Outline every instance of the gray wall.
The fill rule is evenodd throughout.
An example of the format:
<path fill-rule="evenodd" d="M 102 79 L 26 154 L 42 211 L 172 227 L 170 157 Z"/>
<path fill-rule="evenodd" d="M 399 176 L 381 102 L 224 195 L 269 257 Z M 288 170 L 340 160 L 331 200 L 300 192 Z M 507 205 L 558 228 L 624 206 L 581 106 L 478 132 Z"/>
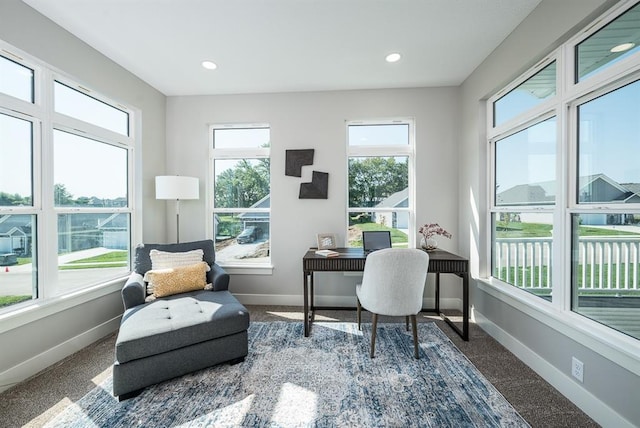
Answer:
<path fill-rule="evenodd" d="M 136 167 L 136 203 L 138 208 L 144 206 L 144 217 L 137 218 L 143 229 L 143 235 L 148 241 L 165 240 L 165 224 L 164 203 L 155 202 L 153 184 L 154 176 L 165 172 L 165 96 L 44 17 L 19 0 L 1 0 L 0 5 L 0 39 L 64 72 L 91 88 L 125 104 L 130 105 L 142 111 L 141 131 L 142 143 L 136 150 L 140 160 L 145 161 Z M 13 315 L 0 318 L 0 391 L 36 372 L 116 329 L 123 309 L 119 293 L 121 284 L 112 284 L 99 292 L 86 294 L 80 298 L 69 299 L 65 302 L 50 303 L 40 308 L 34 308 L 21 315 Z"/>
<path fill-rule="evenodd" d="M 527 306 L 515 296 L 506 296 L 479 281 L 472 286 L 472 308 L 477 322 L 599 422 L 605 426 L 624 426 L 631 423 L 640 425 L 640 408 L 638 398 L 640 383 L 638 354 L 634 357 L 599 344 L 593 325 L 583 321 L 579 317 L 558 313 L 546 313 L 543 309 Z M 459 153 L 461 159 L 459 196 L 460 214 L 459 231 L 461 252 L 471 258 L 472 274 L 475 278 L 486 276 L 485 262 L 488 256 L 485 230 L 487 222 L 487 165 L 486 116 L 484 100 L 537 62 L 580 28 L 616 2 L 595 0 L 572 0 L 560 1 L 544 0 L 530 15 L 474 72 L 461 87 L 461 129 Z M 572 355 L 585 362 L 584 384 L 577 383 L 570 375 Z M 539 400 L 545 404 L 544 397 L 531 397 Z"/>
<path fill-rule="evenodd" d="M 457 224 L 458 165 L 456 144 L 457 88 L 445 88 L 294 93 L 244 95 L 169 97 L 167 103 L 167 154 L 168 170 L 175 174 L 199 176 L 203 187 L 208 177 L 208 164 L 201 159 L 206 159 L 211 142 L 208 136 L 208 124 L 237 123 L 268 123 L 271 127 L 271 198 L 272 214 L 271 235 L 273 275 L 233 275 L 231 289 L 246 303 L 268 303 L 302 306 L 302 284 L 301 257 L 308 248 L 316 244 L 316 233 L 336 233 L 340 244 L 344 244 L 346 225 L 346 121 L 358 119 L 385 119 L 397 117 L 415 118 L 416 141 L 417 186 L 416 217 L 418 223 L 437 222 L 447 229 L 454 230 Z M 339 274 L 324 274 L 319 280 L 318 303 L 355 305 L 354 288 L 356 279 Z M 200 238 L 206 229 L 206 198 L 181 204 L 181 239 Z M 310 181 L 312 169 L 329 173 L 328 200 L 297 199 L 301 181 Z M 315 149 L 314 166 L 303 168 L 303 178 L 284 176 L 285 150 L 290 149 L 311 149 Z M 456 250 L 456 233 L 453 240 L 441 239 L 441 248 Z M 169 237 L 175 232 L 175 221 L 168 219 Z M 443 298 L 452 292 L 445 287 Z"/>

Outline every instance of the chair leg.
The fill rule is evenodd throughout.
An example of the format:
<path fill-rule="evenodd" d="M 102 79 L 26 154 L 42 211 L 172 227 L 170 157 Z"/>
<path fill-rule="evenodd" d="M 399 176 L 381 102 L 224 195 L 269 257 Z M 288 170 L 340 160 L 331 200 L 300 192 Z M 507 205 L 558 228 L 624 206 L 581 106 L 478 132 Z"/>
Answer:
<path fill-rule="evenodd" d="M 409 331 L 409 316 L 405 316 L 405 319 L 406 331 Z"/>
<path fill-rule="evenodd" d="M 414 355 L 416 359 L 419 359 L 419 348 L 418 341 L 417 328 L 417 324 L 416 315 L 411 315 L 411 320 L 413 333 L 414 349 Z"/>
<path fill-rule="evenodd" d="M 357 316 L 358 330 L 361 330 L 361 313 L 362 309 L 361 304 L 358 297 L 357 300 Z"/>
<path fill-rule="evenodd" d="M 374 313 L 372 315 L 372 329 L 371 346 L 371 350 L 370 357 L 374 359 L 375 349 L 375 343 L 376 339 L 377 325 L 378 315 Z"/>

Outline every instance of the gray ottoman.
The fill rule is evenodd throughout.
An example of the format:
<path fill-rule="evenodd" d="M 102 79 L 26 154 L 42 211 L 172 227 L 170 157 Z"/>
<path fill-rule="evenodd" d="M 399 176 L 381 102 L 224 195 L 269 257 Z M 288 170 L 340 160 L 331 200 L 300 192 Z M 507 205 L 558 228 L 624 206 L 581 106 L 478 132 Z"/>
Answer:
<path fill-rule="evenodd" d="M 144 387 L 211 366 L 228 361 L 233 363 L 242 361 L 248 352 L 247 329 L 249 325 L 249 312 L 227 291 L 198 291 L 168 297 L 129 309 L 125 311 L 116 343 L 116 361 L 113 367 L 113 394 L 122 400 L 136 395 Z"/>

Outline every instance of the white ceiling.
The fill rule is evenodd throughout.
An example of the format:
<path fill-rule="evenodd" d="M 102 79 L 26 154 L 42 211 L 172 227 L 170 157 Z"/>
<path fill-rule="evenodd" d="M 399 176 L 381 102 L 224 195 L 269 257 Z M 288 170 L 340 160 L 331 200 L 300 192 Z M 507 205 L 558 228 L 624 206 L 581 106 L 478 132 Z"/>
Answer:
<path fill-rule="evenodd" d="M 189 95 L 421 87 L 459 85 L 508 35 L 539 4 L 540 0 L 54 0 L 22 0 L 166 95 Z M 384 57 L 391 52 L 400 52 L 403 58 L 395 64 L 386 63 Z M 211 60 L 219 66 L 215 71 L 204 70 L 200 65 L 203 60 Z"/>

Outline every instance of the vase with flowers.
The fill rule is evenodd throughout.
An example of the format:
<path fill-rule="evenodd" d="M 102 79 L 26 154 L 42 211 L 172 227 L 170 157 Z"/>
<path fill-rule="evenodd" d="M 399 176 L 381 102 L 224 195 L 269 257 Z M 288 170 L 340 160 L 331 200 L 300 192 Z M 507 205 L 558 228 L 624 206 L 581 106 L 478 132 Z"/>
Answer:
<path fill-rule="evenodd" d="M 452 236 L 452 234 L 448 232 L 437 223 L 433 223 L 429 224 L 425 224 L 419 228 L 419 232 L 422 236 L 420 242 L 420 246 L 427 251 L 431 251 L 435 250 L 438 246 L 438 242 L 434 237 L 438 235 L 443 236 L 450 239 Z"/>

